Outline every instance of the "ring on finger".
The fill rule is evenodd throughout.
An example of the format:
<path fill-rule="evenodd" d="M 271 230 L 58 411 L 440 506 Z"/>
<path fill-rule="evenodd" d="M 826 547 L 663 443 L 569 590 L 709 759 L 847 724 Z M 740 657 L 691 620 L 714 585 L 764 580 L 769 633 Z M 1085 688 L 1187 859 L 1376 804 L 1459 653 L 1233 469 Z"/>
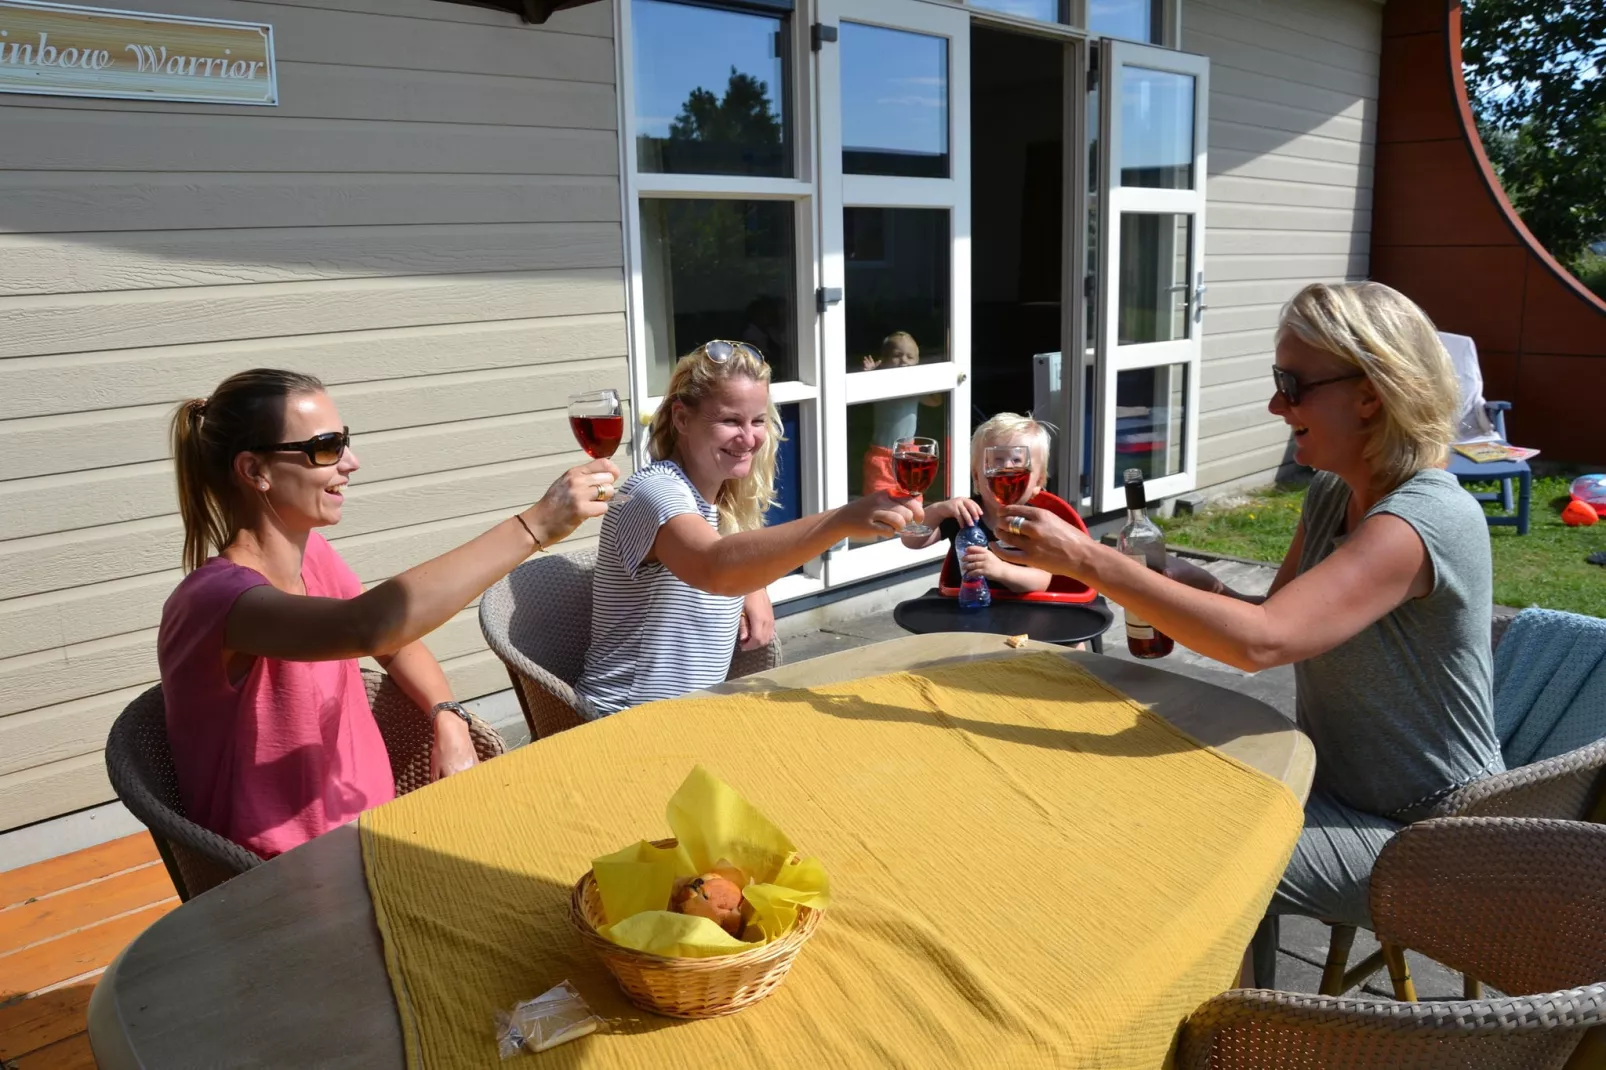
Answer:
<path fill-rule="evenodd" d="M 607 501 L 612 485 L 603 483 L 596 486 L 595 493 L 595 501 Z"/>
<path fill-rule="evenodd" d="M 1017 516 L 1009 518 L 1006 527 L 1010 533 L 1016 535 L 1020 535 L 1023 531 L 1025 521 L 1023 517 Z"/>

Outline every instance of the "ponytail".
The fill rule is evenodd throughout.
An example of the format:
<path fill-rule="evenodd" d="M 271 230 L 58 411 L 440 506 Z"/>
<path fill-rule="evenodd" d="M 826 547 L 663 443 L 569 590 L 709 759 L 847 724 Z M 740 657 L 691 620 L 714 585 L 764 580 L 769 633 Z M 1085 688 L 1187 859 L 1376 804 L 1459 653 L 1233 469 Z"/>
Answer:
<path fill-rule="evenodd" d="M 229 544 L 250 517 L 233 478 L 233 458 L 253 444 L 276 441 L 281 435 L 286 401 L 293 396 L 324 392 L 323 384 L 311 375 L 272 369 L 257 369 L 235 374 L 219 385 L 209 399 L 186 399 L 175 411 L 170 422 L 170 437 L 176 472 L 179 507 L 184 530 L 183 567 L 191 572 Z"/>

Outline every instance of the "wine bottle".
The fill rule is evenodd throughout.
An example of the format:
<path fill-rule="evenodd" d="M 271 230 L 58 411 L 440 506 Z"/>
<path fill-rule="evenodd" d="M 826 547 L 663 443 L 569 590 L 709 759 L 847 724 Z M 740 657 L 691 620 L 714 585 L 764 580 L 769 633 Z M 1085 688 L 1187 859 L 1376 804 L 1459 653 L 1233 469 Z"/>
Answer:
<path fill-rule="evenodd" d="M 1163 533 L 1145 513 L 1146 502 L 1142 470 L 1133 468 L 1123 472 L 1129 517 L 1118 538 L 1118 552 L 1162 574 L 1165 570 L 1166 554 Z M 1164 657 L 1173 651 L 1174 641 L 1128 609 L 1125 615 L 1128 650 L 1134 657 L 1148 659 Z"/>

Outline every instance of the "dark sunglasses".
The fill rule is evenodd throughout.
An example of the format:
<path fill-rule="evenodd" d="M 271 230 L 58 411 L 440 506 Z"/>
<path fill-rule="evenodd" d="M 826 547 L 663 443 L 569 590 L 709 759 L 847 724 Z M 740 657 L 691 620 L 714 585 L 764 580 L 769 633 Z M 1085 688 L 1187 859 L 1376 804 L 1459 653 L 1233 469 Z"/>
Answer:
<path fill-rule="evenodd" d="M 1339 376 L 1302 383 L 1293 373 L 1274 365 L 1271 370 L 1276 390 L 1291 407 L 1301 404 L 1302 394 L 1322 386 L 1343 381 L 1365 378 L 1365 373 L 1358 371 Z"/>
<path fill-rule="evenodd" d="M 303 441 L 272 444 L 249 447 L 249 452 L 300 452 L 305 454 L 313 466 L 324 467 L 336 465 L 350 446 L 351 436 L 348 426 L 340 432 L 323 433 Z"/>
<path fill-rule="evenodd" d="M 724 365 L 739 351 L 762 363 L 765 359 L 761 351 L 747 343 L 724 340 L 712 340 L 699 347 L 704 354 L 715 363 Z"/>

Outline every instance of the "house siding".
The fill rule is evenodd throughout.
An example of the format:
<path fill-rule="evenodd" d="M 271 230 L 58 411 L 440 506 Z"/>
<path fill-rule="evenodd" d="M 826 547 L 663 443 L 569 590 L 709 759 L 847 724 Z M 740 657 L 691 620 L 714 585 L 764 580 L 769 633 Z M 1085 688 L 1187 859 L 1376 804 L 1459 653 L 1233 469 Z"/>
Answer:
<path fill-rule="evenodd" d="M 163 601 L 178 580 L 181 537 L 165 430 L 173 406 L 241 368 L 278 365 L 321 375 L 356 435 L 361 464 L 334 544 L 369 585 L 457 544 L 539 496 L 558 473 L 579 460 L 563 410 L 569 392 L 628 385 L 612 8 L 602 2 L 559 13 L 539 28 L 500 12 L 428 0 L 123 0 L 119 8 L 273 23 L 282 103 L 276 108 L 0 96 L 0 495 L 0 830 L 110 800 L 101 750 L 115 714 L 156 679 L 155 630 Z M 484 647 L 472 606 L 426 639 L 461 697 L 505 688 L 503 667 Z"/>
<path fill-rule="evenodd" d="M 1383 6 L 1373 0 L 1182 0 L 1182 49 L 1211 58 L 1206 282 L 1198 469 L 1200 487 L 1268 479 L 1292 457 L 1286 427 L 1267 412 L 1273 333 L 1281 306 L 1306 282 L 1360 280 L 1368 276 Z"/>

